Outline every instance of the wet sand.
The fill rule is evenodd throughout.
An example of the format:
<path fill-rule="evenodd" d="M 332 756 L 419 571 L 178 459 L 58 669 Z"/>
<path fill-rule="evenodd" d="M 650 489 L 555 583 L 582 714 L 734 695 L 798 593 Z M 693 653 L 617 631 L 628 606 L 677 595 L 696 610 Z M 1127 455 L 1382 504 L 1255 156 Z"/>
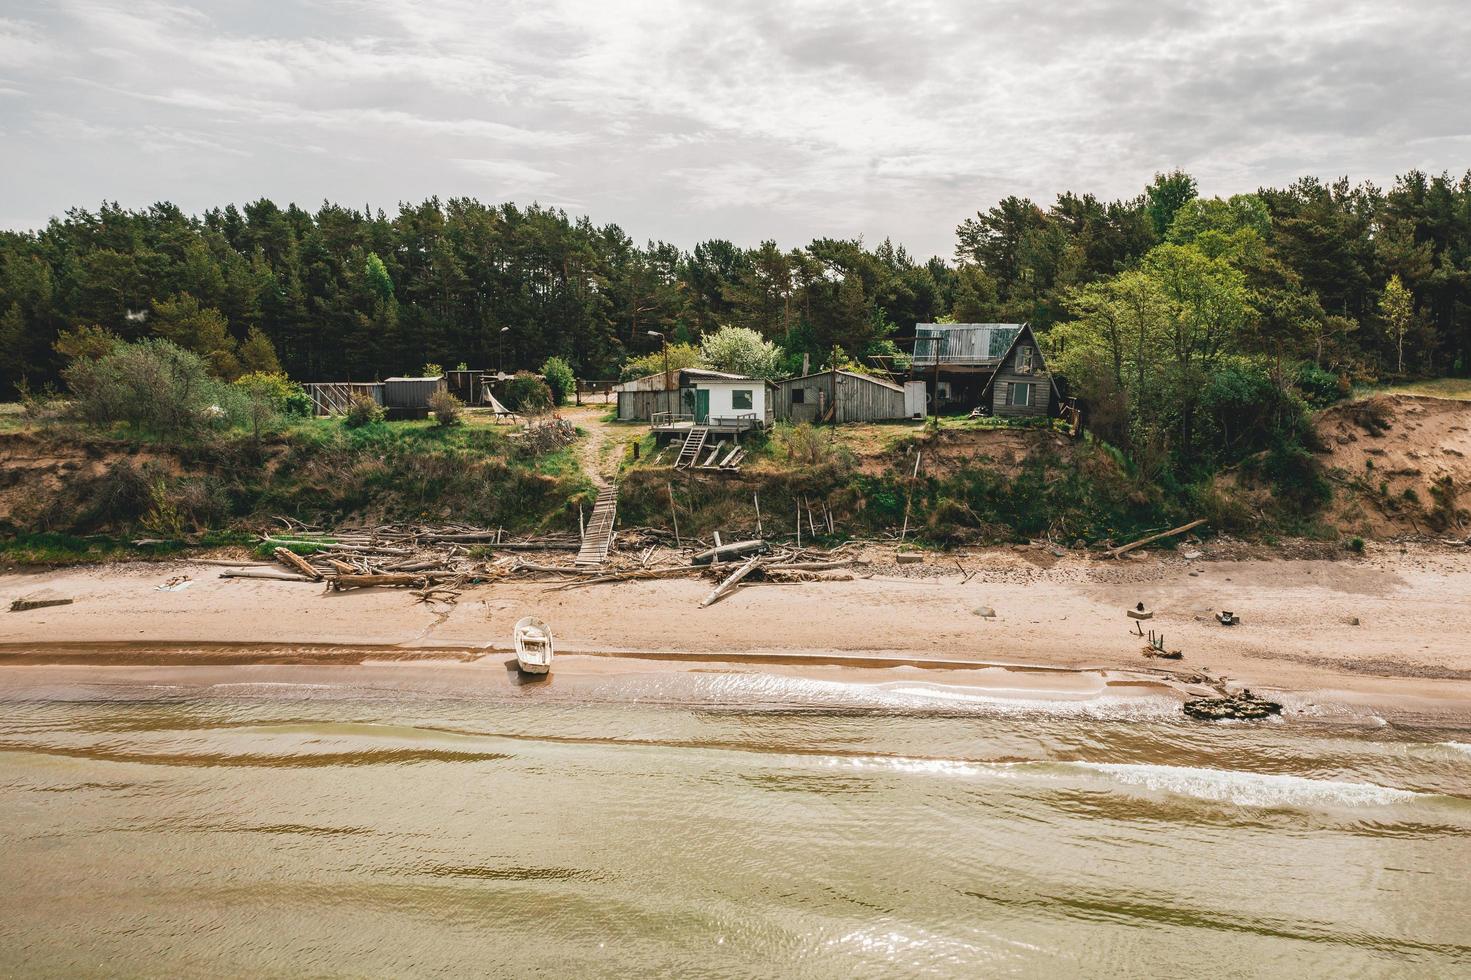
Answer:
<path fill-rule="evenodd" d="M 551 622 L 558 638 L 558 677 L 677 671 L 762 672 L 873 684 L 908 679 L 1043 700 L 1113 696 L 1205 693 L 1218 682 L 1332 702 L 1471 721 L 1471 560 L 1464 550 L 1386 547 L 1366 558 L 1334 561 L 1184 561 L 1166 554 L 1115 563 L 1075 556 L 1045 563 L 1007 550 L 962 557 L 969 581 L 939 558 L 901 577 L 865 576 L 862 565 L 852 580 L 752 586 L 705 610 L 696 607 L 711 586 L 704 580 L 646 581 L 567 589 L 540 583 L 496 583 L 468 588 L 455 606 L 429 606 L 403 590 L 373 589 L 330 594 L 313 584 L 219 578 L 220 567 L 198 563 L 136 563 L 0 576 L 0 599 L 50 595 L 74 597 L 72 605 L 0 614 L 0 666 L 72 665 L 78 670 L 109 666 L 329 665 L 420 662 L 501 667 L 508 660 L 510 625 L 531 612 Z M 1185 651 L 1180 662 L 1147 659 L 1124 611 L 1141 600 L 1156 613 L 1143 627 L 1164 631 L 1168 648 Z M 1242 616 L 1241 626 L 1222 628 L 1210 616 L 1225 607 Z M 159 591 L 156 587 L 177 574 L 192 578 L 183 591 Z M 975 614 L 982 606 L 995 609 L 994 619 Z"/>

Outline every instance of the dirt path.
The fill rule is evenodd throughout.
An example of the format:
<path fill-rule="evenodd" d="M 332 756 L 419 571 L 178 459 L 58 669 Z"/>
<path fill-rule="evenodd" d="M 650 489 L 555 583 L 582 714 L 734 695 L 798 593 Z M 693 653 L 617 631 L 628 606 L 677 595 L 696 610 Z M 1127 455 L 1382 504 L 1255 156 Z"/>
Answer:
<path fill-rule="evenodd" d="M 587 436 L 578 443 L 577 450 L 580 463 L 594 485 L 600 489 L 608 486 L 616 474 L 618 458 L 615 450 L 622 434 L 612 432 L 608 423 L 603 420 L 609 409 L 608 405 L 589 405 L 569 408 L 562 411 L 563 417 L 586 432 Z"/>

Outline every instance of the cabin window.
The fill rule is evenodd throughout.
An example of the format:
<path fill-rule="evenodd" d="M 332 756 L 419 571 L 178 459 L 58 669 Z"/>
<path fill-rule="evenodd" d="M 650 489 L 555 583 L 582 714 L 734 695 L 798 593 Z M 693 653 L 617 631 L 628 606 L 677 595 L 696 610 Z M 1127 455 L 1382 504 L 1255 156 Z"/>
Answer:
<path fill-rule="evenodd" d="M 1032 365 L 1032 348 L 1028 346 L 1023 346 L 1018 349 L 1016 361 L 1016 369 L 1020 372 L 1030 372 Z"/>
<path fill-rule="evenodd" d="M 748 389 L 738 389 L 732 391 L 732 408 L 738 410 L 742 409 L 751 410 L 753 403 L 753 391 Z"/>
<path fill-rule="evenodd" d="M 806 388 L 795 387 L 791 389 L 791 400 L 792 404 L 806 404 Z"/>
<path fill-rule="evenodd" d="M 1010 386 L 1010 404 L 1014 406 L 1019 406 L 1023 407 L 1030 406 L 1031 402 L 1031 385 L 1022 383 L 1012 383 Z"/>

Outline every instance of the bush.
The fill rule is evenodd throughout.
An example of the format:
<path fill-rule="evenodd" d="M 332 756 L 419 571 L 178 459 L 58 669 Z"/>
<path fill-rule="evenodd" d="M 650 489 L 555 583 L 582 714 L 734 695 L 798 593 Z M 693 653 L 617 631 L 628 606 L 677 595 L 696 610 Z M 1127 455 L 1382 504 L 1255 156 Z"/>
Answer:
<path fill-rule="evenodd" d="M 1306 362 L 1299 367 L 1295 380 L 1295 385 L 1309 404 L 1317 409 L 1335 403 L 1346 396 L 1348 389 L 1346 380 L 1325 370 L 1310 362 Z"/>
<path fill-rule="evenodd" d="M 575 376 L 566 361 L 559 357 L 549 357 L 543 365 L 543 377 L 551 393 L 552 404 L 558 406 L 565 405 L 575 390 Z"/>
<path fill-rule="evenodd" d="M 381 422 L 385 416 L 384 409 L 371 398 L 361 393 L 353 396 L 343 417 L 343 425 L 349 428 L 359 428 L 377 422 Z"/>
<path fill-rule="evenodd" d="M 464 405 L 462 401 L 446 390 L 438 390 L 428 398 L 428 407 L 435 417 L 437 425 L 444 427 L 454 426 L 462 424 L 464 420 Z"/>
<path fill-rule="evenodd" d="M 520 371 L 506 385 L 507 407 L 516 412 L 528 415 L 540 414 L 549 410 L 553 403 L 551 389 L 543 379 L 529 372 Z"/>
<path fill-rule="evenodd" d="M 188 435 L 211 426 L 227 425 L 243 416 L 245 400 L 241 393 L 211 376 L 203 359 L 165 339 L 148 339 L 121 345 L 95 359 L 76 359 L 63 374 L 74 396 L 73 410 L 87 421 L 102 424 L 123 422 L 163 435 Z"/>

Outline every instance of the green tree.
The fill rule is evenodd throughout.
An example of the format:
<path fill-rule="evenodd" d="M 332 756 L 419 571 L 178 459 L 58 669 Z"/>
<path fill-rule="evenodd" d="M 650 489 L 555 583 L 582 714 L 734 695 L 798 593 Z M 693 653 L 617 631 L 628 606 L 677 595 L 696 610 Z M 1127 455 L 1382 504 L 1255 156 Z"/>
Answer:
<path fill-rule="evenodd" d="M 1413 299 L 1398 275 L 1393 275 L 1386 284 L 1380 300 L 1380 310 L 1396 352 L 1396 374 L 1404 374 L 1404 341 L 1411 331 L 1414 321 Z"/>
<path fill-rule="evenodd" d="M 701 357 L 716 370 L 769 380 L 782 376 L 784 363 L 783 351 L 774 344 L 765 340 L 755 331 L 748 328 L 725 326 L 704 338 L 701 343 Z"/>
<path fill-rule="evenodd" d="M 228 323 L 218 310 L 203 306 L 186 291 L 162 302 L 156 301 L 152 304 L 151 323 L 155 334 L 204 358 L 212 373 L 228 381 L 240 375 L 241 367 L 236 352 L 236 343 L 229 331 Z"/>
<path fill-rule="evenodd" d="M 557 406 L 565 405 L 577 387 L 572 369 L 563 358 L 553 356 L 547 359 L 542 366 L 542 375 L 551 393 L 553 404 Z"/>
<path fill-rule="evenodd" d="M 1157 238 L 1165 238 L 1179 210 L 1197 196 L 1197 187 L 1195 179 L 1184 171 L 1177 169 L 1167 174 L 1157 173 L 1152 184 L 1146 190 L 1147 201 L 1145 210 L 1152 224 Z"/>

